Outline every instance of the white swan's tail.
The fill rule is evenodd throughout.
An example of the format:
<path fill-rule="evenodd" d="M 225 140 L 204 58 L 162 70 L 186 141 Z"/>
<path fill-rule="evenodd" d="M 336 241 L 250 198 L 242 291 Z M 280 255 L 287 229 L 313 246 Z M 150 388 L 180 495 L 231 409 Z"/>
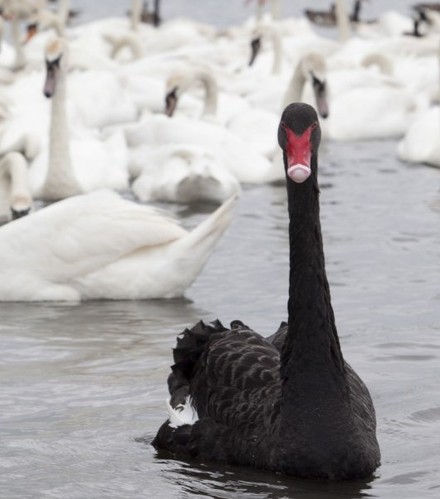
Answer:
<path fill-rule="evenodd" d="M 206 263 L 216 244 L 233 219 L 233 212 L 238 196 L 234 195 L 224 203 L 204 221 L 184 237 L 181 238 L 172 245 L 173 259 L 178 268 L 174 270 L 179 274 L 179 279 L 183 290 L 187 288 L 195 279 Z"/>

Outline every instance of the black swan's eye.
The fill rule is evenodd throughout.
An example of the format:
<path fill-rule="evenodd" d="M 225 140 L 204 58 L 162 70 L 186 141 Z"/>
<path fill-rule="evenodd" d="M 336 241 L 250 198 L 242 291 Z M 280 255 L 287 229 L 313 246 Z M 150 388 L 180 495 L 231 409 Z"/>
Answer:
<path fill-rule="evenodd" d="M 316 129 L 318 126 L 318 122 L 316 122 L 318 121 L 314 122 L 311 126 L 312 129 Z"/>

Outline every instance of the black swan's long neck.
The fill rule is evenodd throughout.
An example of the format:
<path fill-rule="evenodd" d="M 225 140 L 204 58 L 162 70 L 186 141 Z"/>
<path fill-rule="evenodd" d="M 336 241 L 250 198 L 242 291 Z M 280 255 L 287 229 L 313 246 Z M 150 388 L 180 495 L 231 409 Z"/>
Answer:
<path fill-rule="evenodd" d="M 285 417 L 291 418 L 289 400 L 296 401 L 301 397 L 303 409 L 307 408 L 307 399 L 315 408 L 317 399 L 325 407 L 331 405 L 336 398 L 347 398 L 347 388 L 344 361 L 339 343 L 326 273 L 319 212 L 319 190 L 317 180 L 317 158 L 315 154 L 312 158 L 312 176 L 305 182 L 299 185 L 287 178 L 288 207 L 290 220 L 289 232 L 290 244 L 290 272 L 288 314 L 288 331 L 281 355 L 281 372 L 283 383 L 283 395 L 286 411 Z M 308 418 L 306 409 L 303 417 Z"/>

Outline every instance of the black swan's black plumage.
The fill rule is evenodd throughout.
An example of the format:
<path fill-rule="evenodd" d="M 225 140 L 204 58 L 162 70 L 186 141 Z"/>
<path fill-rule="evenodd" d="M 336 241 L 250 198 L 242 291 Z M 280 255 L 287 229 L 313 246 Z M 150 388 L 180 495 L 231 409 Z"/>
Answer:
<path fill-rule="evenodd" d="M 179 456 L 252 466 L 299 476 L 333 479 L 348 479 L 366 477 L 372 474 L 380 462 L 380 454 L 375 432 L 376 424 L 374 407 L 367 388 L 343 358 L 337 334 L 326 275 L 320 226 L 317 175 L 317 155 L 320 133 L 316 112 L 307 104 L 291 104 L 283 113 L 279 130 L 279 143 L 283 149 L 286 171 L 290 163 L 292 132 L 296 138 L 310 134 L 311 176 L 302 183 L 295 183 L 286 172 L 290 224 L 290 281 L 287 323 L 282 323 L 278 331 L 269 338 L 264 338 L 239 321 L 234 321 L 228 330 L 218 320 L 208 325 L 202 322 L 183 332 L 174 351 L 174 364 L 168 381 L 172 407 L 176 408 L 190 397 L 198 415 L 198 422 L 172 428 L 168 421 L 161 426 L 152 444 L 158 449 L 165 449 Z"/>

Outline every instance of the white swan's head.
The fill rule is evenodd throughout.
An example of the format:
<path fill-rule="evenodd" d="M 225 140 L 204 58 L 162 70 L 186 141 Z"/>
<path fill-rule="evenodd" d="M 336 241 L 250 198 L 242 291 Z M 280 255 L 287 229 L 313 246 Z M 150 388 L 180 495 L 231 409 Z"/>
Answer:
<path fill-rule="evenodd" d="M 364 57 L 361 62 L 361 66 L 368 68 L 373 66 L 377 66 L 381 74 L 392 77 L 394 72 L 393 62 L 391 58 L 384 54 L 383 53 L 373 52 Z"/>
<path fill-rule="evenodd" d="M 263 45 L 267 40 L 271 41 L 273 48 L 274 61 L 272 69 L 273 74 L 279 73 L 281 69 L 282 59 L 282 38 L 278 28 L 272 23 L 267 24 L 263 23 L 257 26 L 252 32 L 250 45 L 251 49 L 251 55 L 248 66 L 252 66 L 260 53 Z"/>
<path fill-rule="evenodd" d="M 310 53 L 303 57 L 301 65 L 303 73 L 305 79 L 310 81 L 313 89 L 316 105 L 319 115 L 323 118 L 328 118 L 329 112 L 326 77 L 327 73 L 327 69 L 325 60 L 322 55 L 315 53 Z"/>
<path fill-rule="evenodd" d="M 17 194 L 11 197 L 10 204 L 10 208 L 12 220 L 17 220 L 15 219 L 21 218 L 29 214 L 31 210 L 32 206 L 32 199 L 29 195 L 22 193 L 24 194 Z"/>
<path fill-rule="evenodd" d="M 206 68 L 196 66 L 198 67 L 189 67 L 173 72 L 168 78 L 166 82 L 165 107 L 165 114 L 170 117 L 173 115 L 177 107 L 178 102 L 182 94 L 195 84 L 199 82 L 210 88 L 213 94 L 217 95 L 217 86 L 211 72 Z"/>
<path fill-rule="evenodd" d="M 44 88 L 44 95 L 49 98 L 55 94 L 57 81 L 58 81 L 61 71 L 65 70 L 67 63 L 67 44 L 62 38 L 58 37 L 49 41 L 46 46 L 45 51 L 46 73 L 46 78 Z"/>

